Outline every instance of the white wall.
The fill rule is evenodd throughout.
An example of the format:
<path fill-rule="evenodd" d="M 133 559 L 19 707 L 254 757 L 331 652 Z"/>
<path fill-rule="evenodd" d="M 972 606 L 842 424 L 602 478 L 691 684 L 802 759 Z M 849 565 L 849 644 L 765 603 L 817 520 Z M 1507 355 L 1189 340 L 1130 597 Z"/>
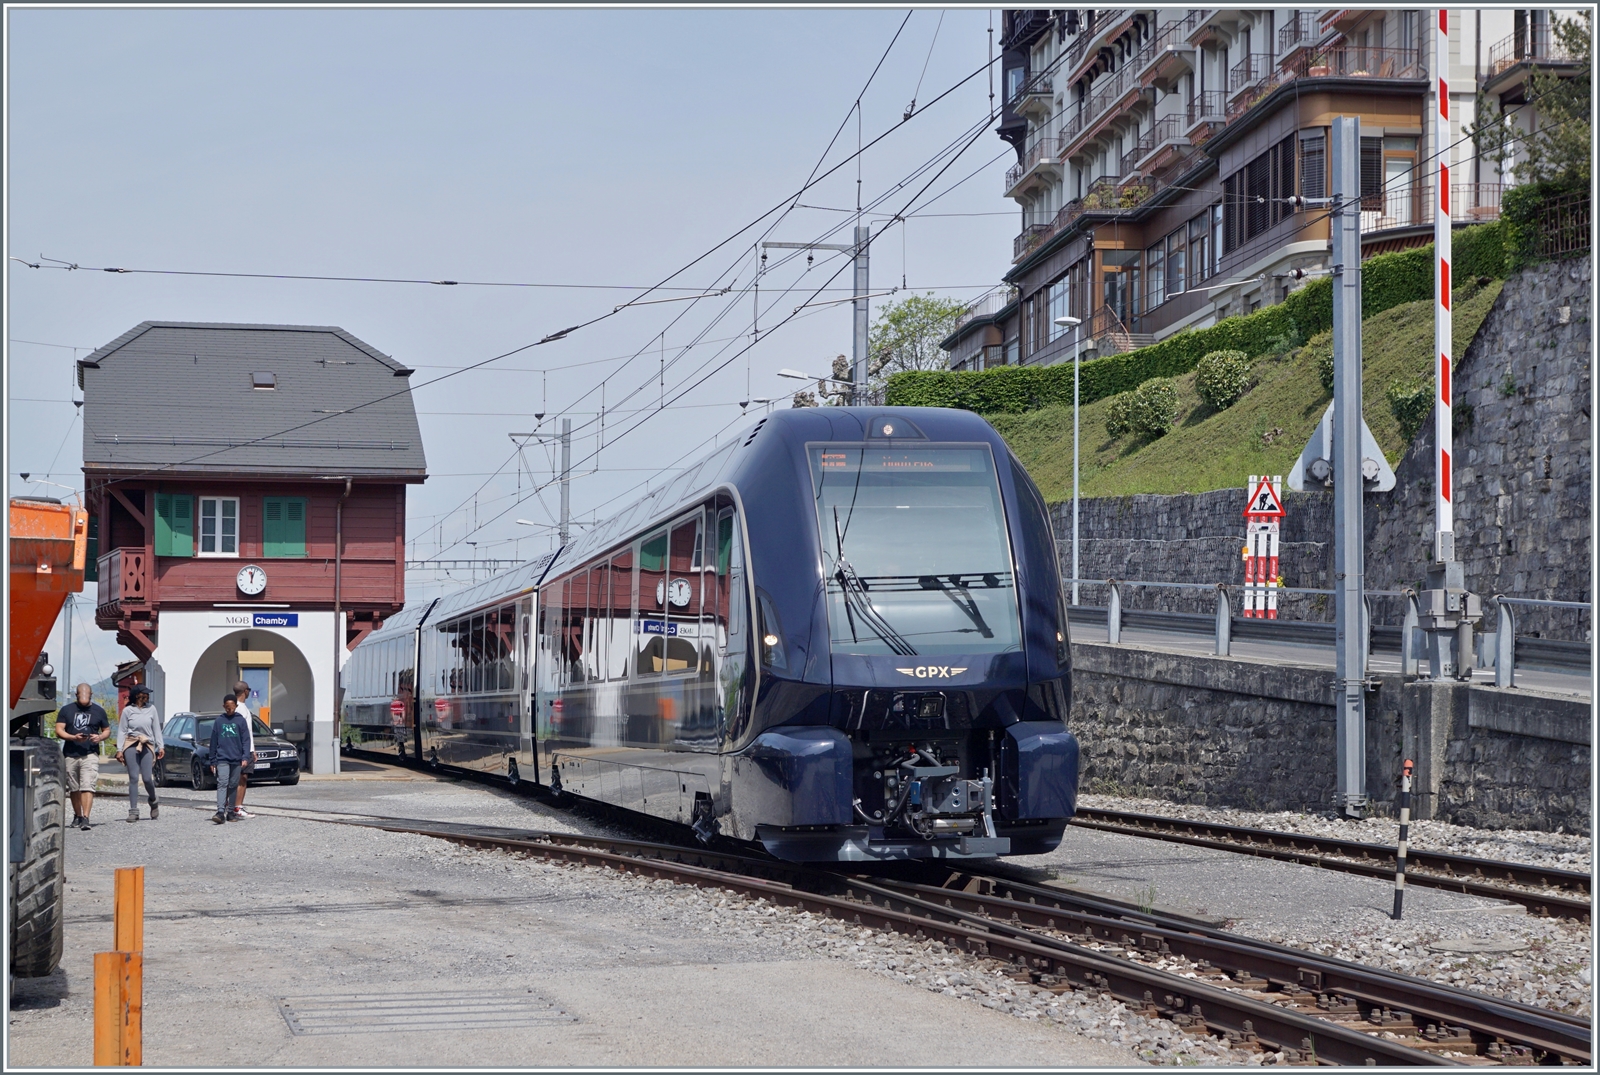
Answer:
<path fill-rule="evenodd" d="M 231 655 L 219 650 L 207 657 L 207 650 L 227 638 L 249 639 L 251 650 L 295 651 L 297 658 L 286 663 L 285 673 L 297 678 L 308 672 L 311 719 L 311 771 L 322 775 L 339 771 L 333 703 L 335 633 L 333 612 L 298 612 L 299 626 L 292 628 L 260 628 L 242 629 L 213 626 L 222 611 L 218 612 L 162 612 L 159 623 L 159 646 L 152 664 L 159 664 L 159 687 L 155 669 L 150 674 L 153 698 L 163 717 L 184 710 L 208 713 L 220 708 L 225 662 L 236 655 L 237 645 Z M 202 661 L 219 664 L 216 677 L 201 677 L 200 689 L 212 678 L 220 685 L 203 697 L 191 697 Z M 349 653 L 340 647 L 340 668 Z M 305 671 L 289 669 L 303 660 Z"/>

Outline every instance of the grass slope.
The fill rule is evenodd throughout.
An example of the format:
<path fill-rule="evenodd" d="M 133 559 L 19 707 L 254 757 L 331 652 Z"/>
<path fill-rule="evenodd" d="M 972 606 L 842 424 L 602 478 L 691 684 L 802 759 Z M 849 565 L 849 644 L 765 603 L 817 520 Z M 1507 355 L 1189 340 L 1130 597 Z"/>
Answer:
<path fill-rule="evenodd" d="M 1083 496 L 1192 493 L 1244 486 L 1250 474 L 1288 474 L 1332 398 L 1317 377 L 1317 357 L 1331 350 L 1331 333 L 1325 332 L 1285 355 L 1259 355 L 1252 360 L 1255 386 L 1232 406 L 1218 413 L 1202 403 L 1195 392 L 1193 372 L 1176 379 L 1180 402 L 1175 428 L 1161 439 L 1111 438 L 1105 432 L 1106 399 L 1081 408 L 1081 475 Z M 1406 448 L 1384 393 L 1392 382 L 1431 375 L 1434 325 L 1431 300 L 1397 306 L 1367 319 L 1363 325 L 1364 418 L 1392 464 Z M 1051 503 L 1070 498 L 1072 489 L 1072 407 L 1050 406 L 1022 414 L 989 417 Z M 1456 291 L 1453 315 L 1454 354 L 1462 356 L 1504 286 L 1498 279 L 1481 288 L 1471 285 Z"/>

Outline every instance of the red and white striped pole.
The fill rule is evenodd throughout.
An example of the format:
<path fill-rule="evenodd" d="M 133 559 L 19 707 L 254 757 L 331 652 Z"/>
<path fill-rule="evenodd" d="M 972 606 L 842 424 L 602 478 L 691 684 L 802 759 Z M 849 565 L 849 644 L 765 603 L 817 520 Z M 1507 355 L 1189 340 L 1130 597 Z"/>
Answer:
<path fill-rule="evenodd" d="M 1447 9 L 1439 9 L 1434 54 L 1437 94 L 1434 141 L 1436 202 L 1435 219 L 1436 283 L 1435 322 L 1436 382 L 1438 394 L 1436 405 L 1435 562 L 1453 561 L 1452 452 L 1452 360 L 1450 171 L 1448 153 L 1452 142 L 1449 113 L 1449 15 Z"/>

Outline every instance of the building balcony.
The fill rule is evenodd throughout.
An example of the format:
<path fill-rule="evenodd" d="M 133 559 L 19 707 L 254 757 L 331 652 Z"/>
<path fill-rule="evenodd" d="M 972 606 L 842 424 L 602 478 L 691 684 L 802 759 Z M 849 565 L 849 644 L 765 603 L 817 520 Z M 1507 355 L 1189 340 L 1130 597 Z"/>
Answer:
<path fill-rule="evenodd" d="M 1054 94 L 1052 77 L 1048 74 L 1037 74 L 1025 82 L 1008 104 L 1017 115 L 1047 117 L 1051 109 Z"/>
<path fill-rule="evenodd" d="M 1133 149 L 1134 167 L 1138 171 L 1157 172 L 1170 167 L 1176 160 L 1185 155 L 1192 147 L 1185 135 L 1188 125 L 1187 116 L 1175 114 L 1164 117 L 1154 122 L 1148 130 L 1139 136 Z"/>
<path fill-rule="evenodd" d="M 1115 74 L 1097 83 L 1101 87 L 1089 97 L 1086 106 L 1062 128 L 1061 153 L 1063 159 L 1069 159 L 1078 153 L 1080 149 L 1123 115 L 1128 109 L 1141 100 L 1144 90 L 1138 81 L 1136 68 L 1128 64 Z"/>
<path fill-rule="evenodd" d="M 1435 213 L 1434 184 L 1427 182 L 1394 187 L 1362 199 L 1360 229 L 1364 236 L 1382 232 L 1434 226 Z M 1451 185 L 1449 207 L 1452 224 L 1474 224 L 1499 219 L 1503 185 L 1499 183 L 1457 183 Z"/>
<path fill-rule="evenodd" d="M 1337 77 L 1387 79 L 1427 79 L 1428 73 L 1419 50 L 1363 47 L 1340 45 L 1333 47 L 1303 50 L 1283 63 L 1282 73 L 1291 78 Z"/>
<path fill-rule="evenodd" d="M 952 333 L 958 332 L 967 325 L 976 320 L 993 317 L 1003 311 L 1007 306 L 1016 301 L 1017 293 L 1016 288 L 1001 288 L 990 292 L 968 305 L 958 317 Z M 1049 227 L 1047 223 L 1038 227 Z"/>
<path fill-rule="evenodd" d="M 1326 31 L 1319 27 L 1309 11 L 1296 11 L 1290 22 L 1279 30 L 1277 53 L 1280 57 L 1286 58 L 1297 49 L 1312 46 L 1326 36 Z"/>
<path fill-rule="evenodd" d="M 1049 29 L 1052 17 L 1049 10 L 1008 10 L 1005 15 L 1006 20 L 1001 41 L 1002 50 L 1020 49 L 1028 47 Z"/>
<path fill-rule="evenodd" d="M 1255 53 L 1244 56 L 1229 72 L 1229 93 L 1238 93 L 1262 82 L 1273 72 L 1275 65 L 1274 57 L 1270 54 L 1262 53 Z"/>
<path fill-rule="evenodd" d="M 1186 36 L 1191 45 L 1201 48 L 1218 45 L 1226 45 L 1231 38 L 1231 32 L 1239 18 L 1238 9 L 1204 9 L 1191 12 L 1189 18 L 1184 21 L 1191 24 Z"/>
<path fill-rule="evenodd" d="M 146 547 L 130 547 L 115 549 L 98 557 L 98 588 L 96 618 L 114 620 L 125 612 L 137 611 L 145 615 L 150 609 L 150 590 L 154 557 Z"/>
<path fill-rule="evenodd" d="M 1157 86 L 1168 87 L 1180 76 L 1192 68 L 1195 47 L 1188 40 L 1188 35 L 1201 12 L 1191 12 L 1187 18 L 1172 21 L 1162 26 L 1153 39 L 1143 47 L 1130 63 L 1137 71 L 1141 85 L 1148 87 Z"/>
<path fill-rule="evenodd" d="M 1099 46 L 1108 40 L 1113 39 L 1131 24 L 1132 12 L 1127 9 L 1099 9 L 1090 11 L 1090 22 L 1068 48 L 1061 65 L 1063 71 L 1069 74 L 1068 83 L 1075 83 L 1094 61 Z"/>
<path fill-rule="evenodd" d="M 1492 45 L 1489 49 L 1487 79 L 1493 79 L 1520 63 L 1545 62 L 1576 63 L 1580 58 L 1570 53 L 1555 34 L 1550 25 L 1537 25 L 1528 26 Z"/>
<path fill-rule="evenodd" d="M 1059 175 L 1061 167 L 1059 155 L 1060 139 L 1055 135 L 1044 135 L 1025 150 L 1022 161 L 1008 169 L 1005 180 L 1005 197 L 1016 197 L 1032 183 L 1046 177 L 1052 178 Z"/>
<path fill-rule="evenodd" d="M 1019 260 L 1038 246 L 1056 230 L 1055 224 L 1051 222 L 1025 225 L 1021 233 L 1014 239 L 1013 256 L 1014 262 Z"/>
<path fill-rule="evenodd" d="M 1186 132 L 1192 143 L 1197 144 L 1203 141 L 1216 129 L 1226 124 L 1228 117 L 1225 91 L 1209 90 L 1197 92 L 1188 103 L 1185 115 L 1187 125 Z"/>

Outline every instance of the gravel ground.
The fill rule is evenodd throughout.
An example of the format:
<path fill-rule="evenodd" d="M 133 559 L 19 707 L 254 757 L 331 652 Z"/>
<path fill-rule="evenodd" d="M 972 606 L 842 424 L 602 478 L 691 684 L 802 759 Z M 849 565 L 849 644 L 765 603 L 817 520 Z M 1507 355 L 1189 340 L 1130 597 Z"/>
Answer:
<path fill-rule="evenodd" d="M 1592 838 L 1580 835 L 1516 830 L 1485 830 L 1434 820 L 1411 821 L 1408 834 L 1411 846 L 1421 849 L 1584 872 L 1592 871 Z M 1097 794 L 1082 794 L 1079 801 L 1086 807 L 1134 812 L 1206 822 L 1260 828 L 1371 843 L 1394 845 L 1399 827 L 1395 818 L 1342 819 L 1334 815 L 1293 812 L 1262 813 L 1237 809 L 1171 803 L 1161 800 L 1127 798 Z"/>

